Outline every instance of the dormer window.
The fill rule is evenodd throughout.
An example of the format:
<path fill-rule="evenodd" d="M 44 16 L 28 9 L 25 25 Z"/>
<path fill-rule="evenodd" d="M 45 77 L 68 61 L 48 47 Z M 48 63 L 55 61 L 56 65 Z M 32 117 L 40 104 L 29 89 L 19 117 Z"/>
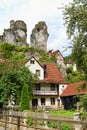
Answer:
<path fill-rule="evenodd" d="M 30 64 L 35 64 L 35 61 L 34 60 L 30 60 Z"/>
<path fill-rule="evenodd" d="M 36 70 L 36 75 L 39 76 L 40 76 L 40 70 Z"/>

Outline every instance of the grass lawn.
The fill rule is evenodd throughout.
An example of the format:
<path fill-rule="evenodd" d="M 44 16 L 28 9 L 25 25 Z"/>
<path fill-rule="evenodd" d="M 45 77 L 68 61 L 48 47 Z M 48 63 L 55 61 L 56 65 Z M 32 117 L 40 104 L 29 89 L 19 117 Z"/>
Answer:
<path fill-rule="evenodd" d="M 58 110 L 54 110 L 56 111 L 50 111 L 49 114 L 52 115 L 61 117 L 68 118 L 73 118 L 74 114 L 74 111 L 68 111 L 64 110 L 60 111 Z"/>

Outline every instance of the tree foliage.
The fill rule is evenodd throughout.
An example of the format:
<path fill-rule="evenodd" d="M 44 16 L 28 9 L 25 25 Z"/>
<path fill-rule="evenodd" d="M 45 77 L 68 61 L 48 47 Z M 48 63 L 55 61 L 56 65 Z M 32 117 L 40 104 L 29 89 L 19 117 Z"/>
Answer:
<path fill-rule="evenodd" d="M 81 81 L 84 81 L 85 80 L 85 76 L 84 73 L 82 73 L 78 71 L 73 71 L 73 68 L 72 67 L 68 67 L 66 70 L 67 74 L 66 79 L 68 83 L 73 83 Z"/>
<path fill-rule="evenodd" d="M 79 107 L 82 108 L 87 111 L 87 94 L 80 96 Z"/>
<path fill-rule="evenodd" d="M 72 35 L 73 36 L 76 36 L 82 33 L 83 34 L 85 34 L 87 31 L 87 2 L 84 0 L 73 0 L 73 2 L 68 5 L 70 6 L 65 6 L 64 11 L 63 9 L 64 13 L 63 11 L 65 23 L 67 28 L 67 33 L 70 39 Z"/>
<path fill-rule="evenodd" d="M 30 108 L 30 102 L 29 98 L 28 85 L 26 84 L 25 83 L 22 89 L 21 96 L 20 107 L 20 111 L 29 110 Z"/>
<path fill-rule="evenodd" d="M 64 7 L 63 11 L 64 19 L 66 27 L 68 38 L 72 40 L 73 45 L 72 52 L 72 56 L 77 65 L 77 68 L 83 73 L 85 73 L 86 77 L 86 81 L 87 79 L 87 1 L 85 0 L 73 0 L 73 2 L 69 4 L 70 5 Z"/>
<path fill-rule="evenodd" d="M 25 83 L 28 87 L 29 95 L 31 98 L 32 92 L 32 85 L 34 77 L 32 73 L 27 69 L 29 68 L 23 67 L 19 67 L 17 68 L 7 68 L 2 74 L 1 76 L 0 74 L 0 101 L 1 103 L 5 103 L 9 101 L 10 101 L 11 97 L 10 99 L 10 96 L 14 96 L 13 97 L 15 104 L 19 105 L 20 99 L 22 88 L 24 85 Z"/>

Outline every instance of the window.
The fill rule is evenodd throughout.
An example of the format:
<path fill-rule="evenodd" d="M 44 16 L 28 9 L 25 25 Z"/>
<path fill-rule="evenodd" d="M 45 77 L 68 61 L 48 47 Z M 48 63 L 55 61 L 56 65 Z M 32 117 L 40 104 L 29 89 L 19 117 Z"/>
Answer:
<path fill-rule="evenodd" d="M 51 84 L 51 91 L 54 91 L 55 89 L 55 84 Z"/>
<path fill-rule="evenodd" d="M 39 76 L 40 76 L 40 70 L 36 70 L 36 75 Z"/>
<path fill-rule="evenodd" d="M 36 62 L 34 60 L 30 60 L 30 64 L 34 64 Z"/>
<path fill-rule="evenodd" d="M 59 60 L 62 61 L 62 59 Z"/>
<path fill-rule="evenodd" d="M 51 105 L 55 105 L 55 98 L 51 98 Z"/>
<path fill-rule="evenodd" d="M 37 107 L 38 105 L 38 99 L 32 99 L 32 107 Z"/>
<path fill-rule="evenodd" d="M 35 88 L 36 90 L 40 90 L 40 84 L 35 84 Z"/>
<path fill-rule="evenodd" d="M 45 105 L 45 98 L 41 98 L 41 105 Z"/>

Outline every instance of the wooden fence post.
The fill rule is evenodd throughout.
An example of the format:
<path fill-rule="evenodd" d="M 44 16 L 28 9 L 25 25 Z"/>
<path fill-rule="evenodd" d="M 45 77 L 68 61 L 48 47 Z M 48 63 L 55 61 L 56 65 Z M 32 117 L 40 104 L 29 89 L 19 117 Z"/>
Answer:
<path fill-rule="evenodd" d="M 61 130 L 61 121 L 58 120 L 58 130 Z"/>
<path fill-rule="evenodd" d="M 37 128 L 36 129 L 37 123 L 37 119 L 35 119 L 35 123 L 34 128 L 36 130 Z"/>
<path fill-rule="evenodd" d="M 20 130 L 20 116 L 16 117 L 18 118 L 17 130 Z"/>
<path fill-rule="evenodd" d="M 7 116 L 5 116 L 5 130 L 6 130 L 7 126 Z"/>

